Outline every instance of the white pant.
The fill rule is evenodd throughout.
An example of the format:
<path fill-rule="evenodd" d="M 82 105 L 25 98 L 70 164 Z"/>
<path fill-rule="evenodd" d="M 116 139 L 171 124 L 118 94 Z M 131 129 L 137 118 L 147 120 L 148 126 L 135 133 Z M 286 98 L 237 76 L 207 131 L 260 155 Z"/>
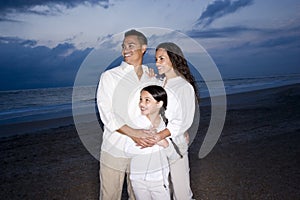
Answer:
<path fill-rule="evenodd" d="M 163 180 L 159 181 L 153 181 L 135 180 L 131 180 L 132 185 L 136 200 L 170 200 L 170 193 L 169 188 L 166 184 L 165 186 Z"/>
<path fill-rule="evenodd" d="M 193 195 L 191 190 L 190 183 L 190 174 L 189 176 L 190 171 L 189 164 L 188 153 L 185 153 L 181 159 L 179 159 L 172 163 L 170 163 L 170 170 L 171 180 L 173 188 L 173 199 L 176 200 L 191 200 Z"/>

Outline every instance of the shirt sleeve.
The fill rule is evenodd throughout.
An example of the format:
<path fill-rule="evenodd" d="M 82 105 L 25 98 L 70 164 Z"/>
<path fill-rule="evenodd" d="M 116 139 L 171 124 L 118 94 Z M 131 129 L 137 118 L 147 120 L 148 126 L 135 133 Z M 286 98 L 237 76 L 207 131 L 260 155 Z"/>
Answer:
<path fill-rule="evenodd" d="M 169 88 L 167 89 L 168 97 L 168 104 L 166 112 L 166 116 L 168 119 L 168 123 L 167 128 L 170 132 L 172 137 L 183 136 L 184 132 L 188 130 L 192 124 L 194 118 L 195 108 L 195 94 L 193 89 L 192 86 L 188 85 L 187 86 L 179 88 L 175 91 Z"/>
<path fill-rule="evenodd" d="M 104 72 L 101 76 L 98 87 L 97 92 L 97 104 L 101 119 L 106 128 L 108 128 L 110 132 L 113 132 L 117 130 L 125 124 L 124 120 L 114 111 L 112 103 L 113 103 L 113 94 L 115 90 L 116 86 L 116 84 L 111 74 L 106 72 Z"/>
<path fill-rule="evenodd" d="M 169 140 L 171 139 L 167 139 L 169 144 L 169 146 L 165 148 L 164 149 L 165 153 L 169 160 L 176 160 L 180 158 L 180 156 L 176 151 L 171 141 Z"/>
<path fill-rule="evenodd" d="M 153 147 L 142 148 L 139 146 L 137 146 L 135 142 L 134 142 L 130 139 L 129 138 L 126 142 L 124 150 L 127 156 L 132 157 L 136 156 L 150 154 L 159 151 L 161 148 L 157 145 L 151 146 Z"/>

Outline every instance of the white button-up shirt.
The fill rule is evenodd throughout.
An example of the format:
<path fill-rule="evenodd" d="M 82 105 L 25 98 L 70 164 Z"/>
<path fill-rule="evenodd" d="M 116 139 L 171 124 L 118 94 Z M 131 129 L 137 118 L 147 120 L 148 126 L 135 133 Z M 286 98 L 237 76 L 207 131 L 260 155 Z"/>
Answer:
<path fill-rule="evenodd" d="M 150 78 L 146 73 L 149 68 L 143 65 L 143 75 L 139 80 L 134 70 L 134 66 L 130 65 L 123 61 L 120 66 L 111 69 L 102 73 L 98 87 L 97 94 L 97 103 L 101 119 L 104 125 L 103 140 L 101 150 L 109 153 L 116 157 L 127 157 L 124 153 L 124 145 L 128 136 L 126 136 L 116 131 L 125 124 L 133 128 L 136 128 L 133 121 L 140 113 L 139 107 L 138 106 L 141 89 L 148 85 L 158 85 L 159 81 L 155 77 Z"/>
<path fill-rule="evenodd" d="M 157 181 L 162 180 L 167 186 L 168 184 L 169 164 L 168 159 L 173 160 L 173 161 L 179 158 L 179 156 L 176 152 L 170 140 L 168 140 L 169 144 L 168 148 L 164 148 L 158 145 L 155 145 L 151 147 L 144 148 L 142 149 L 135 144 L 134 141 L 128 138 L 124 150 L 126 154 L 130 157 L 132 157 L 130 167 L 130 179 L 134 180 Z M 145 116 L 142 115 L 136 119 L 135 122 L 138 127 L 142 129 L 148 129 L 152 127 L 150 120 Z M 161 130 L 165 129 L 165 124 L 161 118 L 160 125 L 156 127 L 157 131 L 161 131 Z"/>
<path fill-rule="evenodd" d="M 165 113 L 166 117 L 169 121 L 167 127 L 171 134 L 172 139 L 177 145 L 182 153 L 186 152 L 188 147 L 185 139 L 184 134 L 191 126 L 193 122 L 195 110 L 195 93 L 193 88 L 191 84 L 181 77 L 179 76 L 174 78 L 168 79 L 165 85 L 164 89 L 166 90 L 168 97 L 168 103 L 167 108 Z"/>

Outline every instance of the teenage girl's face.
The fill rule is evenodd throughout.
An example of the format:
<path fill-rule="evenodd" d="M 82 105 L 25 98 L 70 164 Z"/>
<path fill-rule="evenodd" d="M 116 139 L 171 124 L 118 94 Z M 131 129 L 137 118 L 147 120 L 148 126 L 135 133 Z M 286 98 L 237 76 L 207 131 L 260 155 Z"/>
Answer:
<path fill-rule="evenodd" d="M 133 35 L 128 35 L 130 36 L 125 37 L 122 44 L 122 55 L 124 59 L 124 61 L 131 65 L 137 66 L 142 64 L 143 55 L 146 50 L 147 46 L 140 43 L 137 36 Z"/>
<path fill-rule="evenodd" d="M 141 114 L 144 115 L 148 116 L 151 115 L 158 114 L 159 112 L 160 107 L 159 102 L 156 101 L 150 93 L 146 91 L 142 91 L 140 97 L 139 108 L 140 106 Z"/>
<path fill-rule="evenodd" d="M 166 74 L 170 73 L 174 72 L 174 70 L 171 62 L 166 50 L 162 48 L 159 48 L 156 52 L 156 65 L 158 72 L 161 76 L 163 74 L 168 75 Z"/>

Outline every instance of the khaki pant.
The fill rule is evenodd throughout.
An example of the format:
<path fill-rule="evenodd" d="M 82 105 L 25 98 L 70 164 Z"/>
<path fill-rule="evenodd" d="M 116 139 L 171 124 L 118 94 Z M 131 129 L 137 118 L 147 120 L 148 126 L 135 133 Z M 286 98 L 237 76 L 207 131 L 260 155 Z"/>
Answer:
<path fill-rule="evenodd" d="M 176 200 L 191 200 L 193 195 L 190 186 L 190 178 L 189 174 L 190 170 L 189 165 L 188 153 L 184 153 L 182 158 L 177 160 L 173 163 L 170 164 L 170 169 L 171 181 L 173 189 L 173 199 Z"/>
<path fill-rule="evenodd" d="M 100 179 L 100 194 L 99 199 L 102 200 L 120 200 L 121 198 L 125 174 L 127 174 L 127 190 L 129 195 L 129 199 L 131 200 L 135 200 L 128 172 L 129 170 L 130 159 L 129 158 L 125 158 L 119 157 L 121 158 L 114 157 L 108 153 L 106 152 L 101 152 L 100 159 L 100 169 L 99 173 Z"/>

